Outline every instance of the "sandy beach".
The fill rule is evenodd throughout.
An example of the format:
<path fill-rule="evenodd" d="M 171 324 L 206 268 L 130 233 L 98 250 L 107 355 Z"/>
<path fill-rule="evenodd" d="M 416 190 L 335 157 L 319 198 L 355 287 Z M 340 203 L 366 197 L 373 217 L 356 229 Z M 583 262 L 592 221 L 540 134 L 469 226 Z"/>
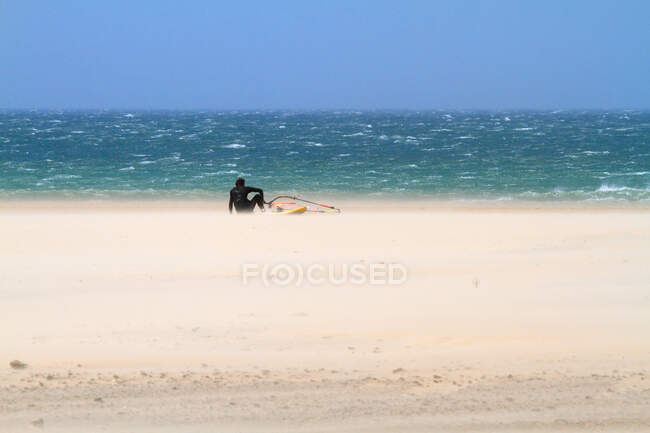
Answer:
<path fill-rule="evenodd" d="M 240 431 L 350 432 L 489 431 L 650 431 L 650 208 L 639 206 L 492 205 L 396 202 L 341 203 L 341 215 L 312 214 L 294 217 L 273 215 L 230 216 L 222 202 L 159 202 L 3 201 L 0 210 L 0 432 L 18 432 L 40 427 L 54 432 Z M 358 265 L 364 275 L 392 263 L 407 272 L 399 281 L 351 282 L 282 280 L 281 265 L 303 271 L 316 265 L 328 270 Z M 27 364 L 25 368 L 11 368 L 13 359 Z M 244 269 L 260 271 L 244 278 Z"/>

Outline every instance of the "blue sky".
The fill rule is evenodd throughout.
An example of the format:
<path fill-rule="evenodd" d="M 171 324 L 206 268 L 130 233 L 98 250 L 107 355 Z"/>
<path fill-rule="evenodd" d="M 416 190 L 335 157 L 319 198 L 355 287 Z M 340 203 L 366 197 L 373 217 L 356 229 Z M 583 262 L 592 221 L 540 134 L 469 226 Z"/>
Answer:
<path fill-rule="evenodd" d="M 0 108 L 256 109 L 320 109 L 324 108 L 395 109 L 463 108 L 467 109 L 650 108 L 650 1 L 409 1 L 191 1 L 56 1 L 0 0 Z"/>

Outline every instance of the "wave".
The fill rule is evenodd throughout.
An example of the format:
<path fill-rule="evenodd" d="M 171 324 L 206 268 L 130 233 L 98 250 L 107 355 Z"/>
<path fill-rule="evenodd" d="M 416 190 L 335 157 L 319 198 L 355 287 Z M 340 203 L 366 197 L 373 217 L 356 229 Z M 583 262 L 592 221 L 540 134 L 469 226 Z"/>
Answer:
<path fill-rule="evenodd" d="M 650 187 L 644 188 L 636 188 L 625 186 L 621 186 L 606 184 L 602 184 L 595 192 L 616 192 L 627 191 L 646 192 L 650 192 Z"/>
<path fill-rule="evenodd" d="M 58 174 L 51 177 L 46 178 L 42 179 L 42 181 L 61 180 L 74 179 L 78 179 L 83 177 L 79 175 L 72 175 Z"/>
<path fill-rule="evenodd" d="M 631 172 L 629 173 L 611 173 L 606 171 L 602 173 L 604 174 L 604 175 L 612 177 L 617 176 L 642 176 L 650 174 L 650 171 Z"/>
<path fill-rule="evenodd" d="M 235 149 L 244 148 L 247 146 L 243 144 L 234 143 L 232 144 L 221 146 L 222 148 Z"/>

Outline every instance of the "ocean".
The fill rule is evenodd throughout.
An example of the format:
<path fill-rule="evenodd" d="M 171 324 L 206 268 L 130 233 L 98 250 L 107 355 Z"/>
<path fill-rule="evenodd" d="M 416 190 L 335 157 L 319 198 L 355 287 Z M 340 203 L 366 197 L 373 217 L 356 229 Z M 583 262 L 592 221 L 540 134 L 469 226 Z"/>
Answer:
<path fill-rule="evenodd" d="M 304 112 L 280 111 L 245 112 L 191 111 L 0 111 L 0 198 L 177 198 L 192 199 L 224 197 L 240 175 L 246 178 L 248 184 L 263 188 L 267 195 L 340 196 L 397 199 L 567 201 L 650 201 L 650 112 L 636 111 L 599 112 L 561 111 L 546 112 L 414 111 L 326 111 Z"/>

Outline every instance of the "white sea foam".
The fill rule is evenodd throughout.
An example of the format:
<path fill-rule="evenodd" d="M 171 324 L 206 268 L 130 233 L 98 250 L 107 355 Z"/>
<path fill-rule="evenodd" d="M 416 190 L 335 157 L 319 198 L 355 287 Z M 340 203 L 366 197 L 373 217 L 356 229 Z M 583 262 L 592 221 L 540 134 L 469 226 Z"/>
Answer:
<path fill-rule="evenodd" d="M 529 131 L 535 129 L 531 127 L 522 127 L 520 128 L 514 128 L 514 131 Z"/>
<path fill-rule="evenodd" d="M 625 186 L 621 186 L 606 184 L 602 184 L 597 190 L 597 192 L 609 192 L 632 191 L 650 191 L 650 187 L 645 189 L 634 188 Z"/>
<path fill-rule="evenodd" d="M 222 148 L 237 149 L 241 148 L 245 148 L 246 146 L 247 145 L 236 143 L 231 144 L 222 146 Z"/>
<path fill-rule="evenodd" d="M 362 132 L 358 132 L 356 133 L 343 135 L 343 137 L 349 137 L 362 136 L 366 135 Z"/>
<path fill-rule="evenodd" d="M 348 153 L 343 153 L 338 155 L 340 157 L 346 157 L 352 155 Z"/>
<path fill-rule="evenodd" d="M 119 169 L 119 171 L 128 171 L 135 170 L 135 167 L 133 166 L 130 166 L 126 167 Z"/>
<path fill-rule="evenodd" d="M 41 180 L 45 181 L 56 180 L 75 179 L 80 178 L 82 177 L 79 175 L 72 175 L 58 174 L 51 177 L 45 178 Z"/>
<path fill-rule="evenodd" d="M 608 151 L 583 151 L 582 153 L 586 155 L 590 155 L 603 154 L 605 155 L 611 153 Z"/>
<path fill-rule="evenodd" d="M 285 125 L 282 125 L 278 126 L 278 129 L 284 129 L 287 127 Z"/>
<path fill-rule="evenodd" d="M 129 113 L 128 113 L 123 116 L 126 118 L 131 118 L 136 117 L 133 114 Z"/>

